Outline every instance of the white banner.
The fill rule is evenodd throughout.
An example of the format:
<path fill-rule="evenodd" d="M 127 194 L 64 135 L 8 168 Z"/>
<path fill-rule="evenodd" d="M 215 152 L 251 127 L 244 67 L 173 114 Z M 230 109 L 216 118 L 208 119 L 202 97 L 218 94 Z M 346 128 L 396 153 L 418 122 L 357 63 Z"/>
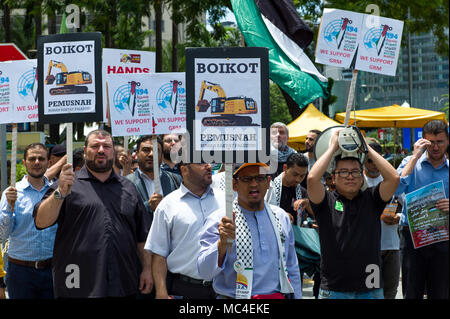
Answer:
<path fill-rule="evenodd" d="M 102 62 L 103 84 L 103 121 L 108 123 L 107 102 L 106 82 L 109 82 L 110 78 L 116 75 L 139 74 L 145 74 L 154 73 L 156 60 L 155 53 L 147 51 L 128 50 L 104 48 L 102 52 Z"/>
<path fill-rule="evenodd" d="M 38 92 L 37 69 L 37 60 L 19 60 L 17 61 L 13 61 L 9 63 L 5 63 L 4 68 L 6 68 L 7 72 L 10 76 L 11 85 L 10 90 L 10 99 L 13 110 L 9 123 L 15 123 L 38 122 Z"/>
<path fill-rule="evenodd" d="M 177 133 L 184 133 L 186 129 L 186 104 L 185 73 L 156 73 L 154 74 L 133 74 L 117 75 L 110 77 L 107 84 L 108 90 L 108 101 L 111 118 L 112 136 L 119 136 Z"/>
<path fill-rule="evenodd" d="M 195 151 L 213 150 L 220 151 L 256 151 L 262 149 L 261 125 L 262 121 L 261 112 L 261 63 L 259 58 L 196 58 L 194 62 L 195 66 L 195 103 L 195 120 L 198 124 L 194 126 Z"/>
<path fill-rule="evenodd" d="M 11 76 L 9 73 L 10 69 L 6 66 L 12 62 L 1 62 L 0 65 L 0 124 L 12 123 L 11 120 L 13 109 L 11 105 L 11 97 L 10 99 L 11 91 Z"/>
<path fill-rule="evenodd" d="M 364 21 L 362 28 L 359 44 L 358 55 L 355 67 L 358 70 L 378 73 L 386 75 L 395 76 L 401 43 L 403 25 L 403 21 L 381 17 L 377 17 L 375 25 L 372 21 L 372 15 L 364 15 Z"/>
<path fill-rule="evenodd" d="M 360 37 L 363 18 L 363 14 L 342 10 L 325 8 L 322 18 L 317 42 L 316 53 L 316 62 L 323 64 L 347 68 L 350 66 L 358 46 L 359 37 Z"/>
<path fill-rule="evenodd" d="M 72 113 L 95 113 L 96 94 L 95 89 L 95 63 L 94 40 L 90 41 L 52 42 L 44 43 L 43 51 L 43 70 L 44 86 L 43 91 L 44 115 L 54 115 Z"/>
<path fill-rule="evenodd" d="M 349 68 L 355 54 L 357 54 L 355 68 L 357 70 L 395 76 L 401 42 L 403 26 L 403 21 L 371 15 L 336 9 L 324 9 L 316 49 L 316 62 L 328 65 Z"/>

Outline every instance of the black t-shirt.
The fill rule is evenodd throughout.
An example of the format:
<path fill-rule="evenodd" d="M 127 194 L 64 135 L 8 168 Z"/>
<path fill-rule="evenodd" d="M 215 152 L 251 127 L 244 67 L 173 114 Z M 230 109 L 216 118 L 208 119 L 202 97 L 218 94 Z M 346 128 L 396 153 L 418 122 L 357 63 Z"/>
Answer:
<path fill-rule="evenodd" d="M 372 268 L 366 266 L 377 265 L 381 277 L 381 253 L 380 249 L 381 231 L 380 217 L 387 203 L 382 200 L 379 194 L 379 185 L 360 192 L 354 199 L 348 200 L 335 191 L 331 192 L 327 191 L 323 201 L 318 204 L 311 203 L 312 208 L 319 227 L 319 233 L 321 248 L 321 288 L 325 290 L 348 292 L 358 292 L 371 290 L 366 284 L 366 280 L 373 272 Z M 380 277 L 380 287 L 382 287 L 382 281 Z"/>
<path fill-rule="evenodd" d="M 290 214 L 294 217 L 294 223 L 296 226 L 297 222 L 297 212 L 293 210 L 293 205 L 296 200 L 296 190 L 297 186 L 291 187 L 282 186 L 282 191 L 280 201 L 280 207 Z M 301 189 L 302 198 L 307 198 L 307 191 L 302 186 Z M 308 214 L 305 212 L 303 212 L 303 214 Z"/>
<path fill-rule="evenodd" d="M 145 243 L 150 226 L 150 218 L 132 182 L 127 179 L 112 172 L 109 178 L 104 182 L 99 181 L 84 167 L 76 173 L 76 177 L 69 196 L 65 198 L 57 220 L 58 227 L 55 239 L 53 258 L 52 262 L 55 292 L 55 297 L 72 298 L 123 296 L 138 294 L 140 263 L 137 253 L 137 243 Z M 71 279 L 70 275 L 75 275 L 74 266 L 79 269 L 79 287 L 68 287 L 65 281 Z M 43 200 L 49 197 L 57 187 L 55 182 L 44 196 Z M 33 214 L 35 216 L 40 203 L 35 206 Z"/>

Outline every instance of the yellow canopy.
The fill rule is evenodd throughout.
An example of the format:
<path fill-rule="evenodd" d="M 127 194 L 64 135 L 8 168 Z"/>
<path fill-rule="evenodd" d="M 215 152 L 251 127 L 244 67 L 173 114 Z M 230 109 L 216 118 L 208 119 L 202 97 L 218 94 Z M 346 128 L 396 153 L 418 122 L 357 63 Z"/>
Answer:
<path fill-rule="evenodd" d="M 447 124 L 445 113 L 441 112 L 415 108 L 409 107 L 402 107 L 396 104 L 395 105 L 378 108 L 359 110 L 350 114 L 349 125 L 354 125 L 355 113 L 356 115 L 356 126 L 361 127 L 377 127 L 384 128 L 388 127 L 409 128 L 422 128 L 428 121 L 437 119 L 444 120 Z M 337 121 L 344 123 L 346 112 L 337 113 L 335 117 Z"/>
<path fill-rule="evenodd" d="M 323 131 L 332 126 L 343 125 L 331 119 L 319 111 L 313 104 L 309 104 L 308 106 L 299 117 L 292 122 L 287 125 L 289 132 L 289 136 L 288 145 L 294 148 L 299 149 L 303 149 L 306 137 L 306 136 L 310 130 L 315 129 Z"/>

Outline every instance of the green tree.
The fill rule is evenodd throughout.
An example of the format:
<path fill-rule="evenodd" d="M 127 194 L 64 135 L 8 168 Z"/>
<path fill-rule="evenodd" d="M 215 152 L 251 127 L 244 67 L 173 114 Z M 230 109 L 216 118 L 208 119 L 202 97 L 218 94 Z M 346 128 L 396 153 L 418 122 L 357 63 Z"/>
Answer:
<path fill-rule="evenodd" d="M 270 120 L 271 124 L 277 122 L 281 122 L 286 124 L 291 123 L 293 119 L 290 113 L 287 105 L 280 88 L 277 84 L 270 82 Z"/>

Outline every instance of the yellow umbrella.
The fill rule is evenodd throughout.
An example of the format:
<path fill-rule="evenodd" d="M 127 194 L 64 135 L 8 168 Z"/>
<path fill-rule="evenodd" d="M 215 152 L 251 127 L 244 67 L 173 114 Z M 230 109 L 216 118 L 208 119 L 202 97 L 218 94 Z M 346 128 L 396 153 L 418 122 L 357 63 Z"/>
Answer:
<path fill-rule="evenodd" d="M 396 104 L 385 107 L 361 110 L 355 112 L 351 112 L 349 123 L 349 125 L 354 125 L 356 116 L 356 126 L 361 127 L 374 127 L 385 128 L 389 127 L 406 128 L 420 128 L 424 126 L 424 124 L 431 120 L 444 120 L 447 124 L 445 113 L 441 112 L 409 107 L 402 107 Z M 337 113 L 335 117 L 337 121 L 344 123 L 346 112 Z"/>
<path fill-rule="evenodd" d="M 341 123 L 336 122 L 319 111 L 313 104 L 309 104 L 308 106 L 300 116 L 292 122 L 287 125 L 289 132 L 289 136 L 288 145 L 294 148 L 303 150 L 306 136 L 310 130 L 315 129 L 322 131 L 332 126 L 341 125 Z"/>

